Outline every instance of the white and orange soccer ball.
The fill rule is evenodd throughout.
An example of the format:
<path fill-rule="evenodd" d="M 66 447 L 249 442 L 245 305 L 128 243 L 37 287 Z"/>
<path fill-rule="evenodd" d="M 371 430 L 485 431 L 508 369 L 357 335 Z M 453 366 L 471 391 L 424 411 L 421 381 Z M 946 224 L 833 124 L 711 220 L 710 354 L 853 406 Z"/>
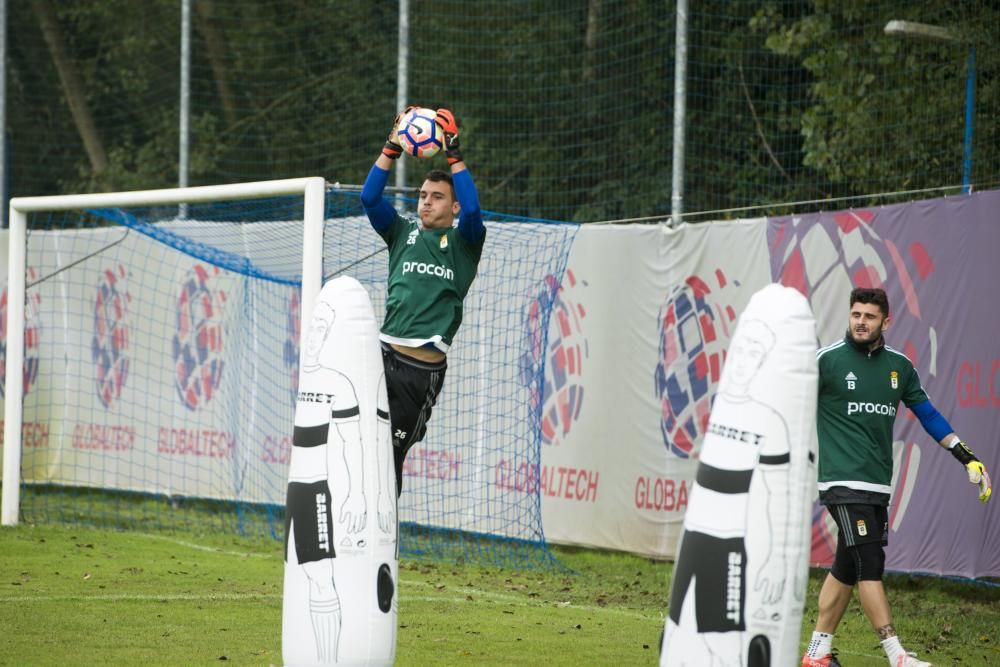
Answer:
<path fill-rule="evenodd" d="M 419 158 L 428 158 L 438 153 L 444 145 L 444 131 L 436 120 L 436 111 L 432 109 L 417 107 L 407 111 L 401 120 L 397 129 L 397 135 L 399 143 L 405 152 L 412 156 Z"/>

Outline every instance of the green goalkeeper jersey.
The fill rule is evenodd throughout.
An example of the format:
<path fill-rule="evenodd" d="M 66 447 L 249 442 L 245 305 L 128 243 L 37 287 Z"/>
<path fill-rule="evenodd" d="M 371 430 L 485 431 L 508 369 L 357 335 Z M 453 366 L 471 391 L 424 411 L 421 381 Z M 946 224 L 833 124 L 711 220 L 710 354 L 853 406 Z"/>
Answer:
<path fill-rule="evenodd" d="M 430 345 L 446 354 L 463 319 L 463 302 L 476 275 L 486 234 L 476 243 L 468 242 L 457 228 L 423 229 L 417 221 L 397 215 L 390 227 L 381 235 L 389 248 L 389 266 L 386 313 L 380 337 L 385 342 L 414 347 Z"/>
<path fill-rule="evenodd" d="M 820 498 L 823 503 L 860 502 L 888 503 L 893 467 L 893 429 L 898 407 L 901 401 L 908 407 L 928 400 L 915 368 L 905 355 L 884 344 L 871 352 L 855 344 L 848 335 L 842 340 L 817 351 L 819 374 L 817 428 L 819 443 L 819 482 Z"/>

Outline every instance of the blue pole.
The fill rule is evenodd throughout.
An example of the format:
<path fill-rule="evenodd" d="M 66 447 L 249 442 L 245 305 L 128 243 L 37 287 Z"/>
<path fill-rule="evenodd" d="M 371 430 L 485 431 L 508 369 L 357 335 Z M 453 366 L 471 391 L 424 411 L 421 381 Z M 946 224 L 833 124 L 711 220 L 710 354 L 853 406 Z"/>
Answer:
<path fill-rule="evenodd" d="M 967 69 L 965 116 L 964 147 L 963 156 L 963 191 L 968 195 L 971 191 L 971 173 L 972 169 L 974 104 L 975 86 L 975 47 L 970 45 L 968 54 Z"/>

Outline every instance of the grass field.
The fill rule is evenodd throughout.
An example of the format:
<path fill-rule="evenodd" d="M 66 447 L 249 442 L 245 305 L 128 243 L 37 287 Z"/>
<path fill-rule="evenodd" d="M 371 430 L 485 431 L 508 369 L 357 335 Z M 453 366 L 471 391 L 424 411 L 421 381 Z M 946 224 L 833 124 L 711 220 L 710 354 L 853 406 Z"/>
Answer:
<path fill-rule="evenodd" d="M 127 532 L 49 525 L 0 528 L 0 665 L 281 665 L 281 543 L 266 539 L 252 540 L 216 534 Z M 401 564 L 397 666 L 447 665 L 655 665 L 670 579 L 670 564 L 625 554 L 556 547 L 556 557 L 576 573 L 548 570 L 513 570 L 406 561 Z M 903 645 L 940 665 L 1000 665 L 1000 589 L 930 578 L 891 576 L 887 584 Z M 835 642 L 845 667 L 887 664 L 877 641 L 855 602 L 846 615 Z M 804 646 L 815 620 L 815 597 L 825 572 L 812 572 L 802 636 Z"/>

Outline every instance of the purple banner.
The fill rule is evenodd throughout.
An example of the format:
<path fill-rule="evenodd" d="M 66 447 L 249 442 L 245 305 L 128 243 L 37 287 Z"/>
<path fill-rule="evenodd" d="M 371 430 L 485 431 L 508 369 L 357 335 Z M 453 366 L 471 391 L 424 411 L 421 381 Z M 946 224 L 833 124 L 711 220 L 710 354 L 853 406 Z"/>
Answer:
<path fill-rule="evenodd" d="M 800 290 L 808 297 L 816 316 L 821 345 L 842 338 L 847 325 L 849 292 L 852 286 L 884 287 L 889 297 L 893 320 L 886 334 L 888 345 L 905 352 L 916 366 L 930 399 L 995 476 L 1000 472 L 1000 206 L 1000 191 L 869 209 L 778 218 L 767 221 L 772 279 Z M 930 437 L 907 409 L 896 420 L 894 451 L 895 460 L 887 569 L 965 577 L 1000 577 L 1000 497 L 982 505 L 962 466 Z M 814 512 L 812 562 L 829 564 L 835 545 L 835 528 L 824 509 Z"/>

